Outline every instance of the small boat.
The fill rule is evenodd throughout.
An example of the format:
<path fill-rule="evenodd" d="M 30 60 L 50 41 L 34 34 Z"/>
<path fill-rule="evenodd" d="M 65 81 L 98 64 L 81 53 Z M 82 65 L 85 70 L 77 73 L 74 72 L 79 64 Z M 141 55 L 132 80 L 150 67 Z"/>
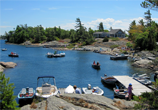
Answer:
<path fill-rule="evenodd" d="M 128 97 L 127 89 L 123 89 L 113 88 L 114 94 L 114 96 L 122 99 L 127 99 Z"/>
<path fill-rule="evenodd" d="M 51 96 L 57 95 L 59 91 L 58 90 L 56 86 L 55 79 L 55 77 L 53 76 L 40 76 L 37 78 L 37 82 L 36 95 L 37 97 L 46 98 L 50 97 Z M 38 87 L 38 83 L 41 78 L 43 82 L 41 87 Z M 54 85 L 53 86 L 50 82 L 50 79 L 54 79 L 53 80 Z M 45 81 L 47 78 L 47 82 Z"/>
<path fill-rule="evenodd" d="M 5 48 L 3 48 L 2 51 L 7 51 L 7 49 Z"/>
<path fill-rule="evenodd" d="M 151 78 L 147 76 L 147 74 L 138 75 L 138 73 L 136 73 L 131 76 L 135 79 L 140 78 L 145 79 L 149 79 Z"/>
<path fill-rule="evenodd" d="M 22 89 L 18 94 L 18 99 L 21 100 L 28 100 L 29 98 L 29 100 L 34 98 L 35 94 L 35 90 L 33 88 L 25 87 L 27 88 L 22 88 Z"/>
<path fill-rule="evenodd" d="M 118 80 L 113 77 L 112 76 L 108 77 L 107 76 L 105 73 L 103 78 L 102 76 L 101 79 L 101 80 L 107 84 L 114 85 L 115 85 L 115 84 L 117 81 Z"/>
<path fill-rule="evenodd" d="M 95 64 L 92 64 L 92 67 L 96 69 L 100 69 L 100 63 L 99 65 Z"/>
<path fill-rule="evenodd" d="M 19 57 L 19 55 L 15 53 L 12 52 L 7 56 L 12 57 Z"/>
<path fill-rule="evenodd" d="M 64 57 L 65 56 L 65 52 L 60 52 L 61 57 Z"/>
<path fill-rule="evenodd" d="M 134 77 L 132 78 L 141 83 L 142 83 L 142 84 L 147 86 L 152 84 L 152 81 L 149 80 L 144 77 L 146 76 L 141 75 L 143 76 L 135 76 L 135 74 L 131 77 Z"/>
<path fill-rule="evenodd" d="M 92 88 L 94 89 L 91 89 L 91 85 L 89 84 L 88 83 L 88 87 L 84 87 L 82 88 L 82 92 L 85 94 L 90 94 L 99 95 L 103 95 L 104 93 L 104 91 L 100 88 L 97 86 Z"/>
<path fill-rule="evenodd" d="M 128 58 L 128 55 L 120 54 L 121 55 L 110 56 L 110 59 L 113 60 L 124 60 Z"/>
<path fill-rule="evenodd" d="M 61 54 L 59 53 L 57 52 L 59 51 L 55 51 L 53 57 L 61 57 Z"/>
<path fill-rule="evenodd" d="M 55 55 L 54 54 L 49 52 L 45 55 L 49 58 L 51 58 Z"/>

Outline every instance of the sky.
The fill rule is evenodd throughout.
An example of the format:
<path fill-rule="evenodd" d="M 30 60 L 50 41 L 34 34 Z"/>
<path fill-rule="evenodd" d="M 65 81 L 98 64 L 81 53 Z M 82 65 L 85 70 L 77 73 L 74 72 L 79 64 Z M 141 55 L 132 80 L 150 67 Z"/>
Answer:
<path fill-rule="evenodd" d="M 111 27 L 114 29 L 121 29 L 126 32 L 129 28 L 130 23 L 134 20 L 139 21 L 139 20 L 144 18 L 144 14 L 148 9 L 143 8 L 139 5 L 145 0 L 0 0 L 0 35 L 4 35 L 6 31 L 7 32 L 12 31 L 17 28 L 15 27 L 18 25 L 23 25 L 27 24 L 27 26 L 36 27 L 37 25 L 41 25 L 45 28 L 54 27 L 59 27 L 59 26 L 63 29 L 67 30 L 71 29 L 75 29 L 76 22 L 76 18 L 80 18 L 81 21 L 87 29 L 90 28 L 94 30 L 97 30 L 100 22 L 103 22 L 104 29 L 110 30 L 108 29 Z M 158 23 L 158 11 L 156 11 L 150 10 L 151 14 L 152 20 Z"/>

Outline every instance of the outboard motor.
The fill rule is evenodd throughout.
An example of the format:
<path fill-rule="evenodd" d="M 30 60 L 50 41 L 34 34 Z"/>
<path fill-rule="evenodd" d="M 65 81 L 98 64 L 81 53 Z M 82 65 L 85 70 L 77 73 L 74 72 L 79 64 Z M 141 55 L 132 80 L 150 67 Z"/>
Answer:
<path fill-rule="evenodd" d="M 88 85 L 88 90 L 92 89 L 91 88 L 91 85 L 89 83 Z"/>

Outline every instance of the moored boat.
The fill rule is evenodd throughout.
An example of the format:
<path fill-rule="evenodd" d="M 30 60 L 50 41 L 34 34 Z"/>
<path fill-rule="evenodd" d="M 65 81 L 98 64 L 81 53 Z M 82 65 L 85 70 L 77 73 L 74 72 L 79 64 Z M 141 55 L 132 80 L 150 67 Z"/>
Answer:
<path fill-rule="evenodd" d="M 110 56 L 110 59 L 113 60 L 124 60 L 128 58 L 128 55 L 120 54 L 121 55 L 116 55 Z"/>
<path fill-rule="evenodd" d="M 49 58 L 51 58 L 55 55 L 54 54 L 49 52 L 45 55 Z"/>
<path fill-rule="evenodd" d="M 60 52 L 61 57 L 64 57 L 65 56 L 65 52 Z"/>
<path fill-rule="evenodd" d="M 108 77 L 107 76 L 105 73 L 104 77 L 101 77 L 101 80 L 107 84 L 114 85 L 115 85 L 115 84 L 117 81 L 118 80 L 113 77 L 112 76 Z"/>
<path fill-rule="evenodd" d="M 35 90 L 33 88 L 25 87 L 27 88 L 22 88 L 22 89 L 18 94 L 18 99 L 20 100 L 24 100 L 33 99 L 35 95 Z"/>
<path fill-rule="evenodd" d="M 7 51 L 7 49 L 6 48 L 2 48 L 2 51 Z"/>
<path fill-rule="evenodd" d="M 37 78 L 37 82 L 36 95 L 38 97 L 47 98 L 51 96 L 57 95 L 58 94 L 58 90 L 55 82 L 55 77 L 53 76 L 40 76 Z M 43 79 L 43 81 L 42 86 L 38 87 L 38 85 L 39 79 Z M 53 86 L 50 82 L 50 79 L 54 79 L 53 80 L 54 85 Z M 47 82 L 45 81 L 47 78 Z"/>
<path fill-rule="evenodd" d="M 94 89 L 92 89 L 90 84 L 88 84 L 88 87 L 83 87 L 82 90 L 83 94 L 90 94 L 99 95 L 103 95 L 104 93 L 104 91 L 100 88 L 97 86 L 92 88 Z"/>
<path fill-rule="evenodd" d="M 12 52 L 7 56 L 12 57 L 19 57 L 19 55 L 15 53 Z"/>

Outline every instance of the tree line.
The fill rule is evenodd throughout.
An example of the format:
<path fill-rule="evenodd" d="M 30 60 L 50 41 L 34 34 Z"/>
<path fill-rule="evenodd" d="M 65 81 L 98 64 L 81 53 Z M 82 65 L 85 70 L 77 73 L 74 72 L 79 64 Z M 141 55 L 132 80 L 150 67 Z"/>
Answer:
<path fill-rule="evenodd" d="M 5 34 L 0 38 L 7 39 L 7 42 L 14 43 L 15 43 L 19 44 L 29 40 L 30 41 L 33 43 L 41 43 L 54 40 L 65 39 L 67 38 L 71 40 L 72 43 L 77 42 L 81 43 L 85 45 L 86 45 L 90 44 L 94 42 L 93 34 L 95 31 L 90 28 L 87 30 L 86 26 L 85 28 L 83 23 L 82 25 L 80 18 L 77 18 L 76 20 L 76 24 L 75 29 L 65 30 L 60 28 L 60 26 L 58 27 L 48 28 L 44 29 L 41 25 L 39 25 L 35 27 L 27 26 L 27 24 L 23 25 L 17 25 L 15 29 L 14 27 L 14 30 L 7 32 L 9 33 L 5 32 Z"/>
<path fill-rule="evenodd" d="M 139 47 L 142 50 L 153 50 L 157 48 L 157 46 L 156 42 L 158 42 L 158 23 L 157 23 L 154 21 L 152 21 L 151 16 L 150 10 L 148 10 L 148 11 L 144 13 L 144 17 L 146 21 L 142 21 L 144 20 L 142 18 L 138 23 L 137 25 L 135 20 L 134 19 L 131 23 L 129 27 L 129 31 L 128 32 L 129 34 L 128 39 L 132 41 L 133 41 L 135 48 Z"/>

